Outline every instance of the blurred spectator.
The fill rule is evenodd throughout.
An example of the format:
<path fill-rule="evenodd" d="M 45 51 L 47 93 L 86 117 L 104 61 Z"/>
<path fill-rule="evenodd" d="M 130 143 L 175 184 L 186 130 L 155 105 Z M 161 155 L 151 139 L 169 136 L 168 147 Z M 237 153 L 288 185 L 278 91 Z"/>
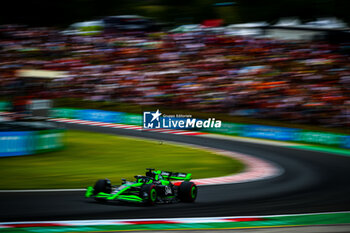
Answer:
<path fill-rule="evenodd" d="M 56 29 L 46 28 L 30 28 L 19 26 L 8 25 L 1 27 L 0 54 L 0 80 L 1 96 L 15 95 L 20 81 L 16 74 L 16 70 L 24 68 L 68 71 L 68 77 L 54 80 L 49 89 L 30 94 L 36 97 L 50 98 L 75 97 L 98 101 L 108 100 L 146 105 L 171 106 L 211 112 L 220 112 L 243 116 L 281 120 L 292 122 L 317 124 L 338 127 L 350 126 L 350 57 L 339 52 L 340 47 L 320 42 L 291 42 L 245 37 L 226 36 L 222 33 L 206 31 L 196 31 L 184 33 L 168 33 L 136 35 L 125 34 L 113 35 L 76 36 L 63 36 Z"/>

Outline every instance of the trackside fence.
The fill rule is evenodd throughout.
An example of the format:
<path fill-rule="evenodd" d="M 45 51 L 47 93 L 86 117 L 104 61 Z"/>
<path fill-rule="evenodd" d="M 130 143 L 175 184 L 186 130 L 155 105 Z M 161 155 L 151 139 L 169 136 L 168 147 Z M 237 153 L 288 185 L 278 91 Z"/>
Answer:
<path fill-rule="evenodd" d="M 339 134 L 317 131 L 310 131 L 297 128 L 279 127 L 262 125 L 252 124 L 242 124 L 223 122 L 221 128 L 204 128 L 200 131 L 222 134 L 246 137 L 267 139 L 305 143 L 325 145 L 343 148 L 350 148 L 350 135 L 343 134 Z M 98 110 L 67 108 L 56 108 L 51 111 L 51 117 L 56 118 L 61 118 L 76 119 L 109 123 L 114 123 L 134 125 L 142 125 L 142 114 L 132 114 L 121 112 L 117 112 Z"/>
<path fill-rule="evenodd" d="M 59 149 L 63 148 L 63 140 L 64 130 L 58 129 L 48 129 L 50 130 L 28 131 L 14 131 L 0 132 L 0 157 L 14 156 L 27 155 L 60 150 Z"/>

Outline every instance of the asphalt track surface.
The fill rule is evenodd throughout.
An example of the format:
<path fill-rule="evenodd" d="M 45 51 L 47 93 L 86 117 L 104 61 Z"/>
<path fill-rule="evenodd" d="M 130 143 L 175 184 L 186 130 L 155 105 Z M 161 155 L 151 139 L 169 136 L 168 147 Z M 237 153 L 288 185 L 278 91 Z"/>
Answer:
<path fill-rule="evenodd" d="M 75 129 L 121 135 L 142 137 L 153 139 L 186 143 L 243 153 L 261 158 L 276 163 L 285 169 L 284 173 L 280 176 L 270 179 L 238 184 L 217 185 L 200 187 L 196 203 L 159 204 L 153 207 L 147 207 L 131 204 L 125 204 L 117 202 L 111 202 L 104 204 L 97 203 L 93 200 L 85 199 L 84 192 L 77 191 L 73 192 L 44 192 L 0 193 L 0 221 L 25 221 L 99 219 L 158 218 L 181 217 L 243 216 L 248 216 L 341 211 L 350 211 L 350 158 L 327 153 L 301 150 L 275 146 L 202 137 L 167 134 L 151 132 L 68 124 L 61 124 L 71 129 Z"/>

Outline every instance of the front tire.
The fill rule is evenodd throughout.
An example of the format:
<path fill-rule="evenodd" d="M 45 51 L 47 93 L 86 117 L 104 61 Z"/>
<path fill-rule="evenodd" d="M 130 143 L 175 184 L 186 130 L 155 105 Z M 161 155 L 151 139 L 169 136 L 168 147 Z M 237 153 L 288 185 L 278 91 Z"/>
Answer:
<path fill-rule="evenodd" d="M 109 193 L 108 194 L 112 192 L 112 187 L 111 182 L 107 179 L 100 179 L 95 183 L 93 191 L 93 195 L 96 195 L 101 192 L 105 193 Z M 95 198 L 96 201 L 101 202 L 106 202 L 106 199 L 102 198 Z"/>
<path fill-rule="evenodd" d="M 141 196 L 142 194 L 144 199 L 145 197 L 145 204 L 153 206 L 155 204 L 157 197 L 157 193 L 155 185 L 151 184 L 145 184 L 141 189 Z"/>
<path fill-rule="evenodd" d="M 179 196 L 180 201 L 185 202 L 194 202 L 197 196 L 197 186 L 192 182 L 184 181 L 184 183 L 183 181 L 179 187 L 178 194 L 178 198 Z"/>

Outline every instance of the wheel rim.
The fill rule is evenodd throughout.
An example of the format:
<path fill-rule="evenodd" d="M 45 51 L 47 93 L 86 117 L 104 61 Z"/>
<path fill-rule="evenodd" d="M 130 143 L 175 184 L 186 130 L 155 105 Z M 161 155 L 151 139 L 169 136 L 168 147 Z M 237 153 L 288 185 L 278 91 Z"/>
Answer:
<path fill-rule="evenodd" d="M 191 191 L 191 195 L 192 199 L 195 199 L 196 197 L 197 192 L 196 191 L 196 186 L 192 186 Z"/>
<path fill-rule="evenodd" d="M 156 199 L 156 190 L 154 189 L 152 189 L 150 194 L 150 198 L 153 203 Z"/>

